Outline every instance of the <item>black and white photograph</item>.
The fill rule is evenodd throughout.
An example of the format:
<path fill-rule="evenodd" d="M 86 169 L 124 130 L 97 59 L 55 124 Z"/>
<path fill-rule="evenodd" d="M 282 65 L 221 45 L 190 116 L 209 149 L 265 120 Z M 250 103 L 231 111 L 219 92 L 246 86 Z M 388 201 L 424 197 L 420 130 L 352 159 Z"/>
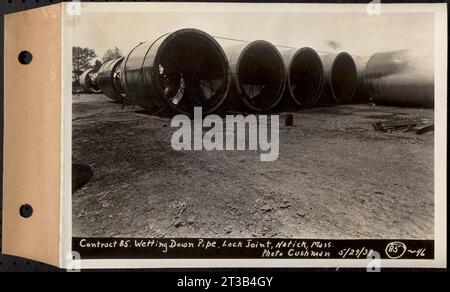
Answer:
<path fill-rule="evenodd" d="M 68 68 L 64 86 L 70 87 L 72 186 L 71 212 L 72 250 L 81 252 L 81 258 L 159 258 L 153 251 L 143 251 L 144 247 L 159 248 L 161 257 L 203 258 L 202 251 L 192 251 L 206 243 L 211 244 L 215 252 L 205 251 L 206 258 L 341 258 L 366 259 L 374 251 L 383 259 L 435 259 L 434 240 L 446 234 L 436 234 L 437 200 L 445 203 L 445 189 L 436 184 L 436 140 L 439 118 L 446 117 L 446 94 L 437 80 L 437 55 L 446 45 L 445 35 L 439 35 L 434 6 L 390 5 L 225 4 L 175 3 L 82 3 L 78 12 L 65 18 L 64 26 L 68 32 L 64 40 L 65 51 L 71 54 L 72 67 Z M 256 252 L 244 248 L 261 248 Z"/>

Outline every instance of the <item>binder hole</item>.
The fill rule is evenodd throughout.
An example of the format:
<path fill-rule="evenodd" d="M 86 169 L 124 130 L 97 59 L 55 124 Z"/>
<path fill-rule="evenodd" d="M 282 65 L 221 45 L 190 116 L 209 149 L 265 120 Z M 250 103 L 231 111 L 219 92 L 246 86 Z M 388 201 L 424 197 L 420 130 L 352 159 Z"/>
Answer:
<path fill-rule="evenodd" d="M 31 63 L 32 59 L 33 59 L 33 55 L 28 51 L 23 51 L 19 53 L 18 59 L 21 64 L 26 65 L 30 63 Z"/>
<path fill-rule="evenodd" d="M 20 216 L 24 217 L 22 218 L 27 218 L 31 217 L 33 213 L 33 209 L 31 205 L 25 204 L 20 207 Z"/>

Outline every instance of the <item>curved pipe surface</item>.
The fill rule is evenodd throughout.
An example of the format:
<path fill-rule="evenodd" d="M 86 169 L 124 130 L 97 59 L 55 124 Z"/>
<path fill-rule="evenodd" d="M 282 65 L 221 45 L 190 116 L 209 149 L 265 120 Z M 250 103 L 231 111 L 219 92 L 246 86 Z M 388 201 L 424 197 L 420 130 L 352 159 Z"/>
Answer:
<path fill-rule="evenodd" d="M 369 58 L 370 57 L 362 56 L 353 56 L 355 62 L 357 73 L 357 84 L 355 94 L 353 100 L 353 101 L 358 102 L 368 102 L 369 100 L 369 95 L 367 89 L 364 78 L 366 68 Z"/>
<path fill-rule="evenodd" d="M 419 107 L 427 107 L 432 108 L 434 105 L 434 65 L 433 50 L 425 49 L 419 50 L 405 50 L 377 53 L 371 56 L 367 64 L 364 77 L 369 94 L 372 101 L 379 104 Z"/>
<path fill-rule="evenodd" d="M 104 93 L 108 97 L 113 100 L 120 103 L 124 101 L 123 95 L 124 91 L 121 84 L 120 78 L 121 75 L 120 66 L 124 58 L 118 58 L 120 59 L 111 60 L 103 64 L 100 68 L 97 75 L 97 84 L 102 93 Z"/>
<path fill-rule="evenodd" d="M 122 63 L 122 84 L 126 95 L 131 99 L 133 103 L 145 108 L 151 113 L 156 114 L 163 111 L 169 107 L 180 113 L 192 114 L 194 107 L 202 107 L 204 112 L 209 113 L 218 108 L 224 102 L 229 86 L 228 61 L 221 47 L 214 38 L 202 31 L 195 29 L 182 29 L 172 33 L 164 35 L 153 42 L 142 43 L 129 52 Z"/>
<path fill-rule="evenodd" d="M 99 93 L 100 91 L 99 87 L 97 85 L 96 81 L 97 73 L 93 70 L 95 69 L 88 69 L 87 71 L 83 72 L 79 79 L 80 80 L 80 84 L 84 91 L 87 92 L 95 93 Z"/>
<path fill-rule="evenodd" d="M 289 96 L 298 106 L 310 106 L 317 102 L 322 91 L 323 83 L 323 67 L 321 59 L 317 52 L 311 48 L 305 46 L 304 48 L 287 50 L 283 51 L 282 54 L 285 64 L 287 77 L 286 78 L 286 88 L 285 95 Z"/>
<path fill-rule="evenodd" d="M 331 97 L 338 103 L 346 103 L 350 102 L 354 95 L 356 90 L 357 80 L 357 71 L 355 63 L 351 55 L 345 52 L 339 53 L 330 53 L 321 55 L 321 57 L 324 69 L 324 88 L 322 96 L 325 98 Z"/>
<path fill-rule="evenodd" d="M 229 97 L 227 97 L 227 105 L 228 109 L 236 109 L 241 110 L 244 108 L 251 111 L 260 112 L 264 112 L 274 108 L 280 101 L 284 92 L 286 75 L 283 60 L 281 55 L 275 46 L 266 41 L 259 40 L 227 47 L 225 49 L 230 66 L 230 71 L 231 81 Z"/>

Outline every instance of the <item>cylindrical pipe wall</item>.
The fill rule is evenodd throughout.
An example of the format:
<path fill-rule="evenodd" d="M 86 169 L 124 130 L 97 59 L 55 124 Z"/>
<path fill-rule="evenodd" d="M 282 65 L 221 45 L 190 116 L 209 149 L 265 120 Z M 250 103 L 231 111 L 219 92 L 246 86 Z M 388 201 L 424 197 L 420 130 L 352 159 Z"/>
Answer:
<path fill-rule="evenodd" d="M 322 100 L 331 99 L 338 103 L 346 103 L 350 102 L 354 95 L 356 90 L 357 78 L 357 71 L 355 63 L 351 55 L 345 52 L 335 53 L 320 54 L 324 70 L 324 88 L 322 96 Z"/>
<path fill-rule="evenodd" d="M 97 84 L 99 88 L 106 96 L 115 101 L 120 103 L 124 101 L 123 95 L 124 91 L 122 87 L 120 77 L 121 79 L 121 73 L 120 68 L 123 58 L 119 58 L 117 59 L 108 61 L 103 64 L 100 68 L 97 75 Z"/>
<path fill-rule="evenodd" d="M 231 83 L 229 93 L 224 108 L 230 110 L 258 112 L 266 112 L 274 108 L 281 100 L 285 87 L 285 81 L 286 77 L 284 63 L 281 55 L 275 46 L 266 41 L 260 40 L 256 41 L 225 47 L 225 51 L 230 65 L 230 75 Z"/>
<path fill-rule="evenodd" d="M 355 102 L 368 102 L 369 100 L 369 96 L 365 82 L 364 77 L 366 68 L 369 58 L 370 57 L 364 56 L 353 56 L 353 58 L 355 62 L 357 73 L 357 84 L 355 94 L 353 98 L 354 103 Z"/>
<path fill-rule="evenodd" d="M 377 53 L 371 56 L 367 64 L 364 78 L 366 83 L 371 100 L 377 104 L 418 107 L 428 107 L 430 108 L 434 106 L 434 62 L 432 49 L 422 49 L 420 50 L 405 50 Z"/>
<path fill-rule="evenodd" d="M 192 114 L 194 107 L 202 107 L 204 113 L 212 112 L 222 104 L 226 97 L 230 83 L 228 71 L 228 61 L 221 47 L 214 38 L 202 31 L 195 29 L 183 29 L 164 35 L 153 42 L 142 43 L 129 52 L 122 63 L 122 84 L 126 94 L 134 103 L 145 108 L 150 112 L 156 114 L 169 107 L 180 113 Z"/>
<path fill-rule="evenodd" d="M 83 89 L 86 92 L 95 93 L 99 93 L 100 91 L 99 86 L 98 88 L 96 80 L 97 76 L 97 73 L 93 70 L 95 69 L 89 69 L 86 71 L 79 77 L 80 85 Z"/>
<path fill-rule="evenodd" d="M 286 81 L 285 98 L 291 99 L 298 106 L 310 106 L 317 102 L 322 91 L 323 83 L 323 67 L 321 59 L 317 52 L 311 48 L 307 47 L 296 49 L 284 50 L 281 52 L 286 68 Z"/>

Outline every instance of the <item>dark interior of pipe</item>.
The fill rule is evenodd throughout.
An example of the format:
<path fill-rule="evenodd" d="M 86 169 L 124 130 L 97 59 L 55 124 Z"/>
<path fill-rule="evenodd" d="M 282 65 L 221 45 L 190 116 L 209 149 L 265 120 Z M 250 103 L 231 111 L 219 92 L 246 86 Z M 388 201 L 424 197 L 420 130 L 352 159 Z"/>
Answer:
<path fill-rule="evenodd" d="M 224 98 L 228 89 L 228 66 L 226 58 L 219 45 L 209 37 L 205 35 L 193 32 L 184 32 L 184 33 L 171 37 L 161 51 L 157 59 L 158 69 L 158 84 L 161 95 L 178 110 L 181 112 L 192 112 L 194 106 L 199 106 L 207 108 L 211 108 L 220 105 Z"/>
<path fill-rule="evenodd" d="M 112 73 L 114 61 L 110 61 L 105 63 L 100 67 L 97 77 L 97 84 L 103 94 L 114 100 L 118 101 L 117 100 L 118 93 L 116 92 L 113 84 L 114 80 L 112 77 Z"/>
<path fill-rule="evenodd" d="M 281 59 L 273 47 L 263 43 L 253 45 L 245 51 L 241 57 L 238 67 L 238 80 L 242 96 L 252 105 L 258 109 L 265 110 L 272 108 L 280 98 L 281 92 L 283 87 L 284 79 L 283 64 Z"/>
<path fill-rule="evenodd" d="M 346 54 L 342 54 L 337 56 L 334 62 L 331 74 L 331 86 L 333 93 L 334 97 L 340 102 L 346 102 L 350 101 L 353 96 L 356 86 L 356 80 L 357 76 L 355 64 L 352 58 Z"/>
<path fill-rule="evenodd" d="M 292 95 L 301 105 L 310 105 L 319 97 L 322 85 L 323 70 L 320 58 L 314 51 L 304 50 L 297 53 L 291 63 L 290 74 L 290 82 L 289 82 Z"/>

